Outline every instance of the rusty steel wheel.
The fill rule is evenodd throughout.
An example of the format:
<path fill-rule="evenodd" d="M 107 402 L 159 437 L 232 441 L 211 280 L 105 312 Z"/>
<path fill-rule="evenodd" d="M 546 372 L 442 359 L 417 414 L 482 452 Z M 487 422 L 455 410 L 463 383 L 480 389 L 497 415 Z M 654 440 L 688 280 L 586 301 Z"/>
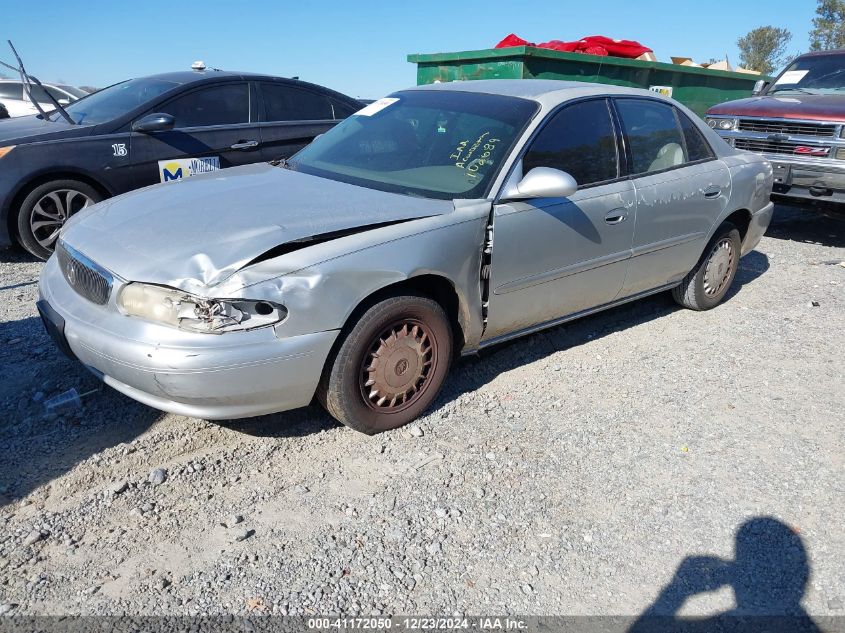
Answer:
<path fill-rule="evenodd" d="M 414 295 L 390 296 L 377 302 L 355 318 L 340 335 L 337 349 L 329 359 L 316 396 L 332 416 L 353 429 L 370 434 L 399 427 L 419 416 L 435 399 L 447 374 L 452 354 L 453 336 L 450 322 L 443 308 L 431 298 Z"/>
<path fill-rule="evenodd" d="M 437 360 L 437 344 L 428 327 L 416 319 L 409 319 L 393 323 L 376 337 L 362 363 L 360 382 L 362 395 L 369 406 L 379 411 L 398 412 L 412 405 L 424 392 L 428 385 L 432 368 Z"/>

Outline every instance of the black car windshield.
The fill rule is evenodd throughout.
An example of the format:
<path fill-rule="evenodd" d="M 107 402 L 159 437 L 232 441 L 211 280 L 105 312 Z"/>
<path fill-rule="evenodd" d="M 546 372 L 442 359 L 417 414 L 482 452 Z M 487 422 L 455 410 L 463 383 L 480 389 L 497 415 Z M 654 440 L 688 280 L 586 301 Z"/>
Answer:
<path fill-rule="evenodd" d="M 64 107 L 75 123 L 91 125 L 110 121 L 144 104 L 150 100 L 179 85 L 177 82 L 158 79 L 140 78 L 119 83 L 84 97 L 77 101 Z M 62 116 L 57 112 L 52 112 L 47 116 L 52 120 L 58 120 Z"/>
<path fill-rule="evenodd" d="M 827 55 L 809 56 L 795 61 L 781 74 L 769 90 L 768 94 L 787 92 L 792 92 L 816 94 L 829 94 L 845 91 L 845 55 L 839 54 L 837 55 Z"/>
<path fill-rule="evenodd" d="M 438 199 L 479 198 L 484 196 L 520 134 L 538 109 L 538 104 L 530 100 L 496 95 L 444 90 L 410 90 L 396 93 L 367 106 L 318 138 L 288 161 L 287 167 L 306 173 L 379 190 Z"/>

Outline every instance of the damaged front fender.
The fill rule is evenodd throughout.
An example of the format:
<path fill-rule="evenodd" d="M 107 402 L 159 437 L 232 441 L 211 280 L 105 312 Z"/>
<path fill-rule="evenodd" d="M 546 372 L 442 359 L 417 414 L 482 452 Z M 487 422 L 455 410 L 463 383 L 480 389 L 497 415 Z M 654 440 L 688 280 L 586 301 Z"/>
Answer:
<path fill-rule="evenodd" d="M 436 276 L 446 280 L 453 286 L 458 297 L 458 321 L 463 331 L 466 348 L 471 349 L 477 345 L 482 333 L 482 317 L 480 276 L 483 241 L 490 208 L 489 200 L 461 201 L 445 225 L 442 216 L 413 221 L 414 233 L 408 235 L 408 225 L 386 226 L 360 235 L 346 236 L 248 266 L 230 276 L 224 283 L 212 289 L 215 296 L 240 296 L 271 301 L 284 305 L 288 314 L 286 319 L 274 327 L 278 336 L 283 337 L 341 329 L 355 309 L 370 296 L 392 285 L 426 275 Z"/>

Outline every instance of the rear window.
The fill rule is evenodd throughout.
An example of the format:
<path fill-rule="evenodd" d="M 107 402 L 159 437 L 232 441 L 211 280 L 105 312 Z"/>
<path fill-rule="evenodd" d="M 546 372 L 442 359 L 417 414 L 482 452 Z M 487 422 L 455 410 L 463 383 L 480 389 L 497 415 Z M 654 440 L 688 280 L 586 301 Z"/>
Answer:
<path fill-rule="evenodd" d="M 691 162 L 710 159 L 714 157 L 712 150 L 699 129 L 684 113 L 676 109 L 677 116 L 682 128 L 687 148 L 687 160 Z"/>
<path fill-rule="evenodd" d="M 633 159 L 633 174 L 641 174 L 664 170 L 682 165 L 688 161 L 685 150 L 685 141 L 678 123 L 673 106 L 655 101 L 632 99 L 617 99 L 617 107 Z"/>
<path fill-rule="evenodd" d="M 355 104 L 351 104 L 347 102 L 332 98 L 331 101 L 333 109 L 334 119 L 343 119 L 353 114 L 364 107 L 363 104 L 357 103 Z"/>
<path fill-rule="evenodd" d="M 0 83 L 0 98 L 21 100 L 23 96 L 22 84 L 15 82 L 10 82 L 8 83 Z"/>
<path fill-rule="evenodd" d="M 262 83 L 261 88 L 264 100 L 267 120 L 272 121 L 330 120 L 334 118 L 331 103 L 326 95 L 290 85 L 280 84 Z"/>

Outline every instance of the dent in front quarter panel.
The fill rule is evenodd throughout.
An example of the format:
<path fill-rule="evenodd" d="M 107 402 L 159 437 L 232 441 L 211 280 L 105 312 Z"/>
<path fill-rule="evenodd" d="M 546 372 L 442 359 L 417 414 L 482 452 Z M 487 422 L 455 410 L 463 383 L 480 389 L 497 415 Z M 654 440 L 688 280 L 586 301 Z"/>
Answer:
<path fill-rule="evenodd" d="M 389 285 L 424 274 L 438 275 L 453 283 L 459 299 L 459 317 L 465 340 L 465 350 L 474 349 L 481 337 L 482 325 L 480 278 L 482 246 L 490 207 L 490 201 L 473 201 L 475 208 L 462 208 L 458 222 L 433 227 L 424 231 L 364 247 L 265 281 L 249 285 L 243 293 L 251 297 L 276 297 L 290 311 L 287 319 L 275 328 L 279 338 L 342 328 L 355 308 L 369 296 Z M 261 268 L 272 266 L 272 262 L 262 262 Z"/>

